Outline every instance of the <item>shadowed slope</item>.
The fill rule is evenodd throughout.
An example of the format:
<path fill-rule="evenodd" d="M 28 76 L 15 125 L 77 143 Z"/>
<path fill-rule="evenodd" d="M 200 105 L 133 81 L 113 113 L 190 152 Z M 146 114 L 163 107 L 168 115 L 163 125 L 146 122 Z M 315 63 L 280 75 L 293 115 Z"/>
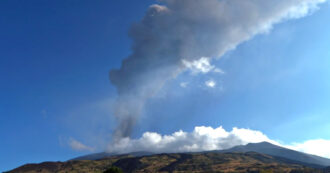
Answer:
<path fill-rule="evenodd" d="M 282 147 L 266 142 L 262 142 L 260 143 L 251 143 L 246 145 L 238 146 L 231 148 L 232 149 L 217 151 L 220 152 L 249 152 L 251 151 L 270 155 L 275 156 L 281 157 L 306 163 L 315 164 L 325 166 L 330 166 L 330 159 L 325 158 L 313 155 L 300 152 Z"/>

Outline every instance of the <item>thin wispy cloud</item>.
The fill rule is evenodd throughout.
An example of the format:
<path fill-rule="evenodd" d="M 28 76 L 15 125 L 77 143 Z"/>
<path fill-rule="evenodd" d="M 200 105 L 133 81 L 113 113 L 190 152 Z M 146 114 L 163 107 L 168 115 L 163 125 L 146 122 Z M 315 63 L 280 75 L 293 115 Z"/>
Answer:
<path fill-rule="evenodd" d="M 188 82 L 181 82 L 180 85 L 182 88 L 186 88 L 188 86 Z"/>
<path fill-rule="evenodd" d="M 94 148 L 88 146 L 84 144 L 73 138 L 70 138 L 69 141 L 69 143 L 68 143 L 71 148 L 72 149 L 78 151 L 94 151 Z"/>

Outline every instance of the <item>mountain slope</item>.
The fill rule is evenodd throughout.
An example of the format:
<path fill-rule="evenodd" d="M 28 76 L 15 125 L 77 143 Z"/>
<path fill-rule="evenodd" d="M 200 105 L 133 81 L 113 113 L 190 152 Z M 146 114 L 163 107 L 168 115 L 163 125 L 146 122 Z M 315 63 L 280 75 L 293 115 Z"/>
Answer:
<path fill-rule="evenodd" d="M 325 166 L 330 166 L 330 159 L 328 159 L 321 157 L 304 153 L 289 149 L 275 145 L 272 144 L 267 142 L 263 142 L 259 143 L 251 143 L 246 145 L 238 146 L 232 148 L 227 150 L 223 150 L 217 151 L 222 153 L 229 152 L 251 152 L 251 151 L 270 155 L 275 156 L 281 157 L 306 163 Z"/>
<path fill-rule="evenodd" d="M 318 169 L 306 168 L 302 165 L 280 158 L 263 154 L 252 152 L 248 152 L 246 153 L 196 153 L 174 154 L 162 154 L 138 157 L 122 156 L 117 156 L 95 161 L 79 161 L 57 162 L 47 162 L 39 164 L 28 164 L 8 172 L 11 173 L 33 173 L 40 172 L 47 173 L 54 172 L 63 173 L 67 172 L 76 173 L 89 173 L 93 172 L 97 173 L 101 173 L 113 166 L 120 167 L 125 173 L 132 173 L 177 172 L 187 173 L 208 172 L 208 173 L 215 172 L 222 172 L 227 173 L 231 172 L 244 173 L 271 172 L 292 173 L 295 171 L 312 172 L 317 173 L 322 171 Z"/>
<path fill-rule="evenodd" d="M 225 153 L 228 152 L 255 152 L 270 155 L 298 161 L 308 166 L 316 167 L 323 166 L 330 166 L 330 159 L 325 158 L 300 152 L 282 147 L 266 142 L 262 142 L 260 143 L 252 143 L 245 145 L 237 146 L 226 150 L 210 151 L 211 152 Z M 98 160 L 117 155 L 118 154 L 112 153 L 108 153 L 102 152 L 104 153 L 99 153 L 88 155 L 83 156 L 72 159 L 73 160 Z M 126 154 L 123 155 L 138 156 L 146 156 L 154 154 L 155 153 L 145 152 L 135 152 Z"/>
<path fill-rule="evenodd" d="M 96 153 L 82 156 L 71 159 L 72 161 L 87 160 L 98 160 L 107 158 L 115 156 L 132 156 L 137 157 L 142 156 L 146 156 L 154 154 L 155 153 L 147 152 L 133 152 L 125 154 L 108 153 L 106 152 L 99 152 L 101 153 Z"/>
<path fill-rule="evenodd" d="M 12 173 L 21 172 L 27 172 L 31 173 L 38 172 L 72 172 L 87 173 L 92 172 L 101 173 L 112 166 L 118 166 L 126 172 L 239 172 L 260 172 L 267 171 L 292 173 L 290 172 L 330 172 L 330 167 L 324 168 L 330 164 L 330 159 L 303 153 L 278 146 L 266 142 L 262 142 L 233 147 L 233 148 L 226 150 L 212 151 L 196 153 L 162 154 L 154 154 L 147 152 L 137 152 L 120 155 L 109 153 L 97 153 L 76 158 L 66 162 L 46 162 L 39 164 L 27 164 L 11 171 Z"/>

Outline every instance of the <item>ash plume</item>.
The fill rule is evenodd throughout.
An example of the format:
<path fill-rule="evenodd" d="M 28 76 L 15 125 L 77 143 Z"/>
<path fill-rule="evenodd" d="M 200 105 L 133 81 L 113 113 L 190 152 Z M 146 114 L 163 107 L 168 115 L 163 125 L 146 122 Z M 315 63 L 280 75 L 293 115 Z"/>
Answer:
<path fill-rule="evenodd" d="M 250 39 L 255 35 L 269 32 L 273 25 L 285 20 L 303 17 L 317 9 L 319 4 L 326 2 L 326 0 L 160 0 L 160 5 L 152 5 L 147 11 L 145 16 L 140 22 L 133 24 L 130 30 L 129 35 L 133 42 L 132 49 L 132 54 L 122 61 L 122 65 L 119 69 L 110 71 L 110 80 L 117 90 L 118 96 L 114 112 L 118 125 L 113 135 L 114 141 L 122 139 L 130 136 L 135 124 L 139 117 L 146 101 L 154 96 L 163 86 L 168 81 L 172 79 L 188 68 L 183 62 L 192 62 L 198 60 L 203 57 L 207 57 L 211 59 L 220 57 L 230 50 L 234 49 L 239 44 Z"/>

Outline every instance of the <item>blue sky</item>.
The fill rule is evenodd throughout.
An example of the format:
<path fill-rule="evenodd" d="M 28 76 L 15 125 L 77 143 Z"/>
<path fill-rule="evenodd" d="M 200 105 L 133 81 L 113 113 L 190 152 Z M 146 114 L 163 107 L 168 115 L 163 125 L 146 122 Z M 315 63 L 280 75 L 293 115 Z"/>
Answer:
<path fill-rule="evenodd" d="M 118 1 L 89 1 L 85 0 L 75 1 L 51 1 L 35 0 L 31 1 L 4 0 L 0 2 L 0 157 L 0 171 L 11 169 L 25 163 L 64 160 L 91 152 L 92 151 L 74 151 L 66 142 L 74 139 L 94 148 L 94 152 L 103 150 L 110 140 L 116 123 L 112 115 L 112 105 L 117 95 L 115 87 L 111 85 L 109 78 L 110 69 L 119 68 L 122 60 L 130 54 L 131 41 L 127 34 L 130 25 L 142 18 L 149 5 L 154 4 L 153 0 L 133 1 L 124 0 Z M 330 6 L 327 2 L 317 11 L 306 17 L 277 24 L 269 33 L 260 35 L 239 45 L 236 49 L 226 53 L 222 58 L 213 61 L 214 65 L 223 70 L 226 74 L 193 75 L 189 72 L 185 72 L 166 84 L 159 94 L 148 101 L 133 133 L 133 138 L 139 138 L 146 130 L 164 134 L 170 134 L 180 129 L 191 132 L 195 126 L 208 126 L 217 127 L 221 125 L 229 131 L 234 127 L 247 128 L 261 131 L 270 138 L 286 143 L 301 142 L 313 139 L 330 139 L 330 53 L 329 49 L 330 41 Z M 217 88 L 205 87 L 204 82 L 211 79 L 217 82 Z M 179 85 L 183 82 L 190 83 L 184 88 Z"/>

